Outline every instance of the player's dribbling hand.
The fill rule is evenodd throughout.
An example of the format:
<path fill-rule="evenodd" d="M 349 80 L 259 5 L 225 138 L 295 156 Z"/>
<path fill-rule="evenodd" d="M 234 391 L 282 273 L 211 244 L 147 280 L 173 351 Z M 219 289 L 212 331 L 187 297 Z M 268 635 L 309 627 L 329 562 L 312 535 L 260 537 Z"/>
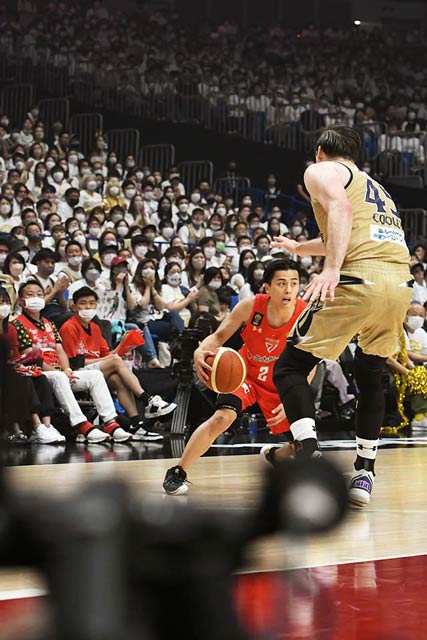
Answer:
<path fill-rule="evenodd" d="M 215 356 L 215 352 L 197 349 L 194 353 L 194 362 L 196 373 L 201 381 L 209 381 L 209 374 L 212 370 L 212 368 L 207 364 L 205 360 L 207 356 Z"/>
<path fill-rule="evenodd" d="M 271 247 L 275 248 L 279 248 L 284 250 L 290 253 L 296 253 L 300 243 L 295 240 L 288 238 L 284 236 L 280 235 L 281 236 L 274 236 L 271 245 Z"/>
<path fill-rule="evenodd" d="M 270 418 L 266 420 L 266 423 L 269 428 L 276 426 L 282 422 L 286 419 L 286 415 L 284 409 L 283 404 L 280 404 L 272 410 L 272 413 L 275 414 L 274 417 Z"/>
<path fill-rule="evenodd" d="M 331 301 L 334 301 L 334 294 L 340 278 L 340 274 L 338 269 L 324 268 L 322 272 L 316 277 L 305 287 L 303 300 L 312 302 L 320 298 L 320 302 L 325 302 L 328 293 Z"/>

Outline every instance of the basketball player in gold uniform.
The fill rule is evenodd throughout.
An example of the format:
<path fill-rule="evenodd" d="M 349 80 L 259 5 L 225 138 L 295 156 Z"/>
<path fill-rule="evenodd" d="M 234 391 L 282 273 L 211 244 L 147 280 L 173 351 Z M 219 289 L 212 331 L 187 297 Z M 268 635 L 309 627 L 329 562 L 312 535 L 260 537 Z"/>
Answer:
<path fill-rule="evenodd" d="M 358 133 L 353 128 L 338 125 L 327 128 L 317 142 L 316 162 L 305 171 L 304 179 L 322 237 L 301 243 L 279 236 L 272 244 L 302 256 L 325 255 L 324 271 L 306 287 L 304 298 L 311 303 L 301 314 L 275 367 L 274 380 L 288 418 L 293 436 L 301 445 L 301 455 L 320 455 L 315 428 L 315 415 L 313 395 L 307 381 L 307 375 L 322 358 L 336 359 L 355 335 L 358 342 L 355 357 L 355 376 L 360 395 L 356 415 L 356 433 L 357 455 L 350 484 L 350 501 L 359 508 L 369 503 L 374 480 L 374 466 L 384 408 L 384 396 L 381 382 L 382 368 L 386 358 L 395 352 L 411 296 L 408 252 L 397 207 L 383 187 L 356 166 L 361 144 Z M 270 461 L 274 461 L 274 451 L 270 451 Z"/>

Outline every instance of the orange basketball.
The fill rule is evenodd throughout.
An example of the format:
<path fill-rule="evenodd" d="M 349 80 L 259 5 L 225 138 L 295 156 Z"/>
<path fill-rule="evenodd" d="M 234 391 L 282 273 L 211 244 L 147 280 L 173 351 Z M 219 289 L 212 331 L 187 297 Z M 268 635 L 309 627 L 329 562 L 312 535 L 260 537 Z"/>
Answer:
<path fill-rule="evenodd" d="M 207 356 L 206 361 L 212 368 L 207 386 L 217 393 L 231 393 L 237 390 L 243 383 L 246 377 L 246 366 L 244 360 L 238 352 L 230 348 L 221 347 L 216 350 L 216 356 Z"/>

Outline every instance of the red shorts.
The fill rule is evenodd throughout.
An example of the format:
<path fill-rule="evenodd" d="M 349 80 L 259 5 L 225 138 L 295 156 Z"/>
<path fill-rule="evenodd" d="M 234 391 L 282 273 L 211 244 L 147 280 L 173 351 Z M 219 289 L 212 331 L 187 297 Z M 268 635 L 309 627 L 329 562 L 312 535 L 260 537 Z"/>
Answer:
<path fill-rule="evenodd" d="M 273 410 L 277 408 L 281 403 L 278 393 L 267 390 L 254 382 L 246 380 L 240 388 L 231 394 L 219 394 L 216 405 L 218 408 L 223 407 L 231 408 L 235 410 L 239 413 L 249 407 L 257 403 L 259 406 L 266 420 L 275 417 Z M 274 434 L 282 433 L 290 430 L 289 421 L 286 419 L 269 429 Z"/>

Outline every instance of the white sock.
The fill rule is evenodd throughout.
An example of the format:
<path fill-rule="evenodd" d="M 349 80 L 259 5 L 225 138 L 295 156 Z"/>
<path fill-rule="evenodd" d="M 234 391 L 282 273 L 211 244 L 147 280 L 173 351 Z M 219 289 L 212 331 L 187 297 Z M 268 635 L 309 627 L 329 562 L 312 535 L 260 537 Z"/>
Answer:
<path fill-rule="evenodd" d="M 317 439 L 317 437 L 314 419 L 310 418 L 303 418 L 291 423 L 290 427 L 292 434 L 295 440 L 302 441 L 306 439 Z"/>
<path fill-rule="evenodd" d="M 379 439 L 374 440 L 370 440 L 362 438 L 356 436 L 357 454 L 359 457 L 372 460 L 376 460 L 377 451 L 378 447 Z"/>

